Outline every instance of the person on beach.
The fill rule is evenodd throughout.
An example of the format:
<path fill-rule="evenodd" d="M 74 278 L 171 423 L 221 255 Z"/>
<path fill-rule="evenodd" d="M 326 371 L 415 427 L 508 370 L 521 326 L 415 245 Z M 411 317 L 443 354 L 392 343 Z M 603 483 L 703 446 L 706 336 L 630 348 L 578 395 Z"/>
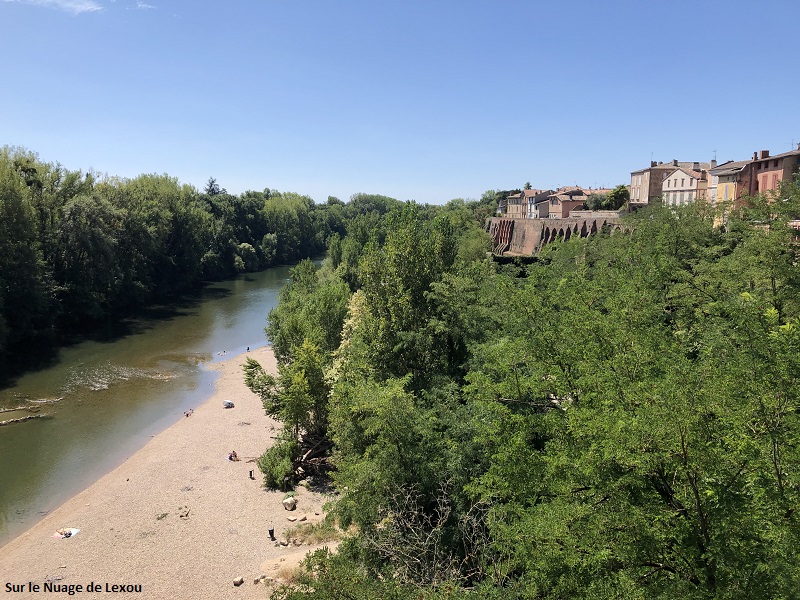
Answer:
<path fill-rule="evenodd" d="M 235 450 L 232 450 L 229 455 L 228 459 L 231 461 L 238 461 L 240 460 Z"/>

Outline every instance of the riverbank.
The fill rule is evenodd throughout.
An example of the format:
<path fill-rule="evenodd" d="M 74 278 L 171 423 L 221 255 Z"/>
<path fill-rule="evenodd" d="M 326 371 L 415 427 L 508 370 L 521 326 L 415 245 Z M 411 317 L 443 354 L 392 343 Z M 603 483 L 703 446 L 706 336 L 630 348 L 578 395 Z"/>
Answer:
<path fill-rule="evenodd" d="M 273 527 L 277 538 L 292 525 L 287 516 L 319 521 L 324 497 L 299 488 L 297 510 L 290 514 L 281 505 L 282 493 L 264 491 L 255 460 L 272 441 L 281 425 L 265 415 L 259 399 L 244 386 L 241 365 L 247 355 L 257 359 L 270 373 L 277 370 L 271 348 L 261 348 L 210 366 L 219 373 L 212 397 L 189 416 L 177 415 L 177 422 L 156 437 L 117 468 L 54 511 L 22 535 L 0 549 L 0 590 L 7 592 L 6 584 L 44 584 L 47 579 L 61 585 L 84 585 L 80 598 L 103 597 L 85 590 L 89 583 L 142 586 L 137 597 L 187 599 L 266 598 L 265 588 L 252 582 L 263 573 L 262 565 L 277 561 L 289 551 L 270 541 L 268 530 Z M 58 528 L 77 528 L 81 531 L 68 539 L 51 538 Z M 57 594 L 24 592 L 12 597 L 45 597 Z M 242 460 L 238 463 L 227 460 L 229 452 L 234 449 Z M 234 401 L 235 409 L 223 409 L 223 400 Z M 232 581 L 242 576 L 246 584 L 234 588 Z"/>

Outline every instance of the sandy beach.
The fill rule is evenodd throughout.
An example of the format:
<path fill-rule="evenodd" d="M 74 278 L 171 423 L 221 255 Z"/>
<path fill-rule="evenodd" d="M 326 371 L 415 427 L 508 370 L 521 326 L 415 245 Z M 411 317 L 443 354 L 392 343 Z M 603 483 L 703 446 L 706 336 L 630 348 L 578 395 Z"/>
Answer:
<path fill-rule="evenodd" d="M 62 586 L 82 585 L 75 598 L 105 597 L 115 585 L 141 586 L 141 592 L 127 592 L 128 597 L 170 599 L 267 598 L 269 589 L 253 580 L 285 561 L 297 561 L 299 548 L 278 546 L 269 539 L 268 529 L 274 527 L 276 537 L 293 525 L 286 517 L 319 521 L 325 497 L 298 487 L 298 509 L 290 513 L 282 507 L 283 493 L 264 491 L 261 475 L 254 461 L 272 441 L 281 425 L 266 416 L 259 399 L 245 387 L 241 366 L 246 355 L 257 359 L 270 373 L 277 370 L 271 348 L 260 348 L 210 366 L 219 373 L 213 396 L 188 417 L 176 414 L 176 423 L 158 435 L 117 468 L 55 510 L 22 535 L 0 548 L 0 596 L 11 598 L 66 597 L 67 592 L 44 592 L 46 580 Z M 80 532 L 66 540 L 51 537 L 61 528 L 78 528 Z M 86 591 L 90 583 L 100 584 L 102 593 Z M 228 461 L 230 450 L 238 452 L 241 462 Z M 223 400 L 234 401 L 235 409 L 223 409 Z M 234 588 L 233 579 L 243 576 L 245 584 Z M 25 591 L 11 591 L 22 584 Z"/>

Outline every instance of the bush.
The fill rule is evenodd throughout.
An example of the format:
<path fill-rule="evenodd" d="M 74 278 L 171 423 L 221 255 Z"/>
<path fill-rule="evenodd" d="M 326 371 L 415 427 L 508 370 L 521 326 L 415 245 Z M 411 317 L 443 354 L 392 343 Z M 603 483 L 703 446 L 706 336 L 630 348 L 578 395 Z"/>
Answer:
<path fill-rule="evenodd" d="M 258 467 L 264 475 L 264 486 L 285 491 L 293 487 L 295 475 L 293 461 L 299 452 L 299 445 L 296 439 L 278 438 L 274 446 L 270 447 L 257 461 Z"/>

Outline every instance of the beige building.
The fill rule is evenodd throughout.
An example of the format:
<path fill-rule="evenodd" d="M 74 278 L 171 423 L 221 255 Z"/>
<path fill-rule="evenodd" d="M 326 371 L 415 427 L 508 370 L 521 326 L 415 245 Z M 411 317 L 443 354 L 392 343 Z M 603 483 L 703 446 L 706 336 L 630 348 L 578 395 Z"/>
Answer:
<path fill-rule="evenodd" d="M 527 205 L 523 203 L 523 195 L 521 192 L 507 196 L 507 200 L 505 216 L 508 218 L 525 218 Z"/>
<path fill-rule="evenodd" d="M 670 206 L 678 206 L 692 203 L 697 200 L 704 200 L 707 198 L 708 184 L 708 175 L 706 170 L 698 170 L 679 168 L 669 173 L 662 183 L 662 196 L 664 204 Z"/>
<path fill-rule="evenodd" d="M 506 198 L 502 213 L 506 218 L 545 218 L 548 216 L 547 205 L 548 196 L 554 192 L 550 190 L 527 189 L 510 195 Z"/>
<path fill-rule="evenodd" d="M 527 207 L 527 218 L 547 218 L 548 214 L 548 196 L 553 193 L 553 190 L 537 190 L 531 189 L 529 190 L 523 190 L 523 200 Z"/>
<path fill-rule="evenodd" d="M 668 163 L 651 161 L 650 167 L 631 172 L 630 197 L 629 206 L 633 209 L 645 206 L 651 201 L 662 197 L 664 180 L 677 168 L 696 170 L 708 170 L 716 166 L 716 160 L 710 163 L 692 162 L 683 162 L 675 160 Z"/>

